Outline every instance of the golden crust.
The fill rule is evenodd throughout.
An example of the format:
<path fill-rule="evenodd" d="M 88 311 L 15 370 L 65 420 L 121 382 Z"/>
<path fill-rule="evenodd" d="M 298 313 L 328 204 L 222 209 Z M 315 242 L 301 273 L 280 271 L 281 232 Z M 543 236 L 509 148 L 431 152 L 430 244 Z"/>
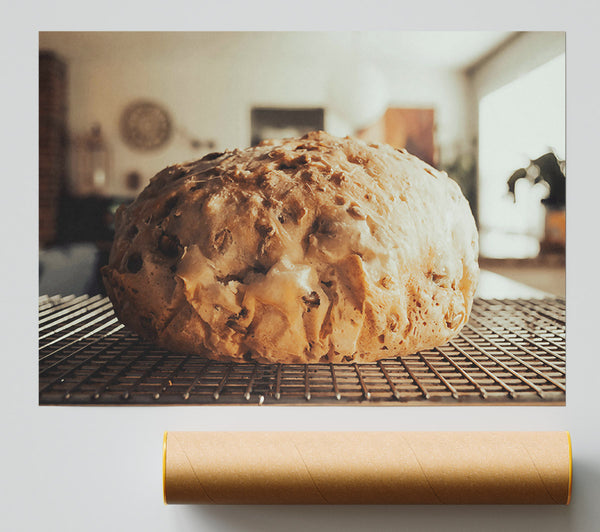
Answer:
<path fill-rule="evenodd" d="M 341 139 L 315 131 L 299 139 L 263 142 L 257 147 L 209 155 L 197 161 L 169 167 L 155 176 L 133 204 L 117 212 L 115 239 L 108 266 L 103 269 L 105 285 L 119 318 L 134 331 L 170 350 L 202 354 L 219 360 L 294 363 L 329 362 L 365 362 L 407 354 L 439 345 L 456 335 L 468 319 L 478 277 L 476 228 L 468 205 L 455 182 L 410 154 L 384 145 L 367 144 L 350 138 Z"/>

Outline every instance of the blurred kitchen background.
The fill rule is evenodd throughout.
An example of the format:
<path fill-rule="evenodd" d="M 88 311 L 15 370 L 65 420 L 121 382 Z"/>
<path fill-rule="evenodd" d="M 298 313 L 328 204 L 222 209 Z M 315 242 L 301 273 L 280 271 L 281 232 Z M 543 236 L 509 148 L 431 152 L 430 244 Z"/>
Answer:
<path fill-rule="evenodd" d="M 315 128 L 405 148 L 437 168 L 447 171 L 460 185 L 471 206 L 480 231 L 480 267 L 551 294 L 565 296 L 565 34 L 561 32 L 468 32 L 40 32 L 39 37 L 39 202 L 40 294 L 103 293 L 98 269 L 107 262 L 113 231 L 113 216 L 119 205 L 132 201 L 155 173 L 170 164 L 199 158 L 210 152 L 256 144 L 262 139 L 300 135 Z"/>

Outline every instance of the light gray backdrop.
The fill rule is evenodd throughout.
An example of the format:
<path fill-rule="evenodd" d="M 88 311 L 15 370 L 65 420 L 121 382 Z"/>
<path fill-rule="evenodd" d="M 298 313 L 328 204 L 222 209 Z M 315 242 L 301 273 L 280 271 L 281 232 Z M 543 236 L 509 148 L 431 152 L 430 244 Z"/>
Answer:
<path fill-rule="evenodd" d="M 2 154 L 1 234 L 2 268 L 0 407 L 2 413 L 0 510 L 0 529 L 10 531 L 154 531 L 305 530 L 531 531 L 600 530 L 600 434 L 598 421 L 600 360 L 598 218 L 600 190 L 597 160 L 599 109 L 597 9 L 582 1 L 513 1 L 482 3 L 474 1 L 400 3 L 388 2 L 238 2 L 207 6 L 200 3 L 107 1 L 94 4 L 55 1 L 46 4 L 26 0 L 3 11 L 0 52 L 2 56 L 2 125 L 0 135 Z M 568 166 L 568 283 L 568 394 L 566 407 L 388 407 L 305 408 L 301 407 L 37 407 L 36 321 L 37 307 L 37 30 L 75 30 L 188 29 L 388 29 L 567 30 L 568 110 L 567 154 Z M 566 430 L 572 432 L 574 459 L 573 497 L 571 507 L 308 507 L 164 507 L 161 489 L 161 451 L 163 430 Z"/>

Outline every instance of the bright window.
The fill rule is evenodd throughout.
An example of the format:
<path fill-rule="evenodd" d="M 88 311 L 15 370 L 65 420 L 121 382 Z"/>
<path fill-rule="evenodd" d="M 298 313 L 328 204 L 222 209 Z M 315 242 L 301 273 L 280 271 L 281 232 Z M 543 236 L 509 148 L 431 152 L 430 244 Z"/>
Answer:
<path fill-rule="evenodd" d="M 482 256 L 503 258 L 508 257 L 533 257 L 539 253 L 539 241 L 543 237 L 545 210 L 540 200 L 548 194 L 547 184 L 539 183 L 535 186 L 525 179 L 518 180 L 515 191 L 516 203 L 508 192 L 507 181 L 516 169 L 527 167 L 532 160 L 552 150 L 560 160 L 565 158 L 565 55 L 563 54 L 481 98 L 479 106 L 479 195 L 480 247 Z"/>

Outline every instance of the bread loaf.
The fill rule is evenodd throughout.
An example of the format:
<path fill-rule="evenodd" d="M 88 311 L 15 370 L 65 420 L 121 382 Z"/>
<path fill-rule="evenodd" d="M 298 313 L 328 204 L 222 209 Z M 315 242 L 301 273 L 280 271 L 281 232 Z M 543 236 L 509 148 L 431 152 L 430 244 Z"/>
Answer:
<path fill-rule="evenodd" d="M 132 204 L 117 211 L 116 233 L 108 264 L 101 273 L 119 319 L 138 334 L 171 351 L 202 354 L 212 359 L 268 363 L 365 362 L 404 355 L 439 345 L 456 335 L 469 317 L 478 276 L 478 235 L 469 206 L 455 181 L 405 151 L 348 138 L 337 138 L 319 131 L 300 138 L 263 142 L 256 147 L 210 154 L 197 161 L 168 167 L 159 173 Z"/>

